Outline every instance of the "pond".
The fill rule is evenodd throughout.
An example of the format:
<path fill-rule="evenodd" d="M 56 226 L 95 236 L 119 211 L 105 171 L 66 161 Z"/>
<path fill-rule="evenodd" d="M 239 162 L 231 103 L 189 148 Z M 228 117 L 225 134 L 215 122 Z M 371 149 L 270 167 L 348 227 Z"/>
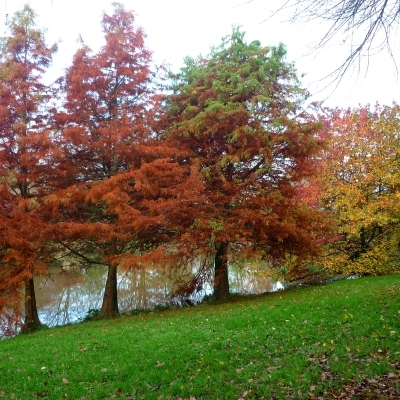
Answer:
<path fill-rule="evenodd" d="M 35 282 L 38 311 L 41 322 L 49 326 L 63 325 L 73 323 L 84 319 L 90 310 L 100 309 L 107 273 L 106 267 L 94 267 L 86 270 L 80 269 L 64 270 L 56 269 L 50 270 L 50 277 L 36 277 Z M 165 269 L 149 269 L 126 271 L 118 274 L 118 296 L 120 313 L 137 309 L 148 309 L 166 303 L 169 294 L 176 289 L 176 279 Z M 231 293 L 254 294 L 279 290 L 283 288 L 281 282 L 275 282 L 258 271 L 250 268 L 230 267 L 229 276 Z M 193 302 L 201 301 L 204 296 L 213 292 L 210 284 L 205 286 L 203 291 L 192 298 Z"/>

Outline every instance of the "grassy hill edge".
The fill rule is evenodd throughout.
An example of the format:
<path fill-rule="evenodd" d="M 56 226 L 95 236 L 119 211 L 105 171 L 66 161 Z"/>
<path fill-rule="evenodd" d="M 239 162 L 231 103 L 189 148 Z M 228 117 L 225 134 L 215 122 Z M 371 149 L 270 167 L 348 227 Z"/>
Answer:
<path fill-rule="evenodd" d="M 329 285 L 289 290 L 252 298 L 237 298 L 232 302 L 129 316 L 51 329 L 0 341 L 0 398 L 21 399 L 41 398 L 52 399 L 213 399 L 285 399 L 334 398 L 349 388 L 377 392 L 379 397 L 399 393 L 400 348 L 400 274 L 341 281 Z"/>

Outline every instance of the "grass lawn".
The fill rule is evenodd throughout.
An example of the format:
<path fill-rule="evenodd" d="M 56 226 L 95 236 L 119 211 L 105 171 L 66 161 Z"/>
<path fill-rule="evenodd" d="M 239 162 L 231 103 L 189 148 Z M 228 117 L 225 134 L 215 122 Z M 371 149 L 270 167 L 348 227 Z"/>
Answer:
<path fill-rule="evenodd" d="M 197 399 L 329 399 L 333 398 L 374 399 L 396 399 L 399 392 L 400 348 L 400 275 L 341 281 L 325 286 L 298 289 L 246 298 L 236 298 L 227 303 L 136 315 L 45 330 L 0 341 L 0 398 L 13 399 Z M 363 389 L 367 397 L 357 396 Z"/>

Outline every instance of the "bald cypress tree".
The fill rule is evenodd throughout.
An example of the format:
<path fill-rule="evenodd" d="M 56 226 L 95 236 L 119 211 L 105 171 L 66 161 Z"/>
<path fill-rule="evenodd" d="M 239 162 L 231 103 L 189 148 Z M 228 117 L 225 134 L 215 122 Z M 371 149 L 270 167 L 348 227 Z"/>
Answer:
<path fill-rule="evenodd" d="M 50 192 L 53 171 L 53 165 L 49 162 L 52 147 L 50 136 L 50 111 L 53 95 L 49 87 L 42 83 L 42 79 L 52 60 L 52 56 L 57 49 L 56 45 L 50 46 L 46 44 L 43 31 L 36 27 L 34 11 L 27 5 L 7 21 L 8 35 L 0 39 L 0 190 L 0 228 L 2 232 L 0 259 L 0 289 L 14 306 L 16 291 L 21 285 L 25 287 L 24 301 L 26 323 L 40 324 L 35 301 L 34 275 L 46 273 L 46 256 L 44 252 L 45 242 L 40 232 L 44 224 L 38 213 L 38 205 L 42 197 Z"/>
<path fill-rule="evenodd" d="M 246 43 L 243 32 L 236 28 L 224 39 L 221 45 L 211 49 L 209 56 L 193 58 L 188 57 L 182 70 L 172 77 L 173 82 L 167 104 L 170 115 L 170 126 L 167 132 L 168 139 L 187 152 L 188 156 L 180 159 L 182 164 L 195 162 L 204 179 L 204 189 L 207 201 L 196 209 L 191 216 L 196 222 L 188 232 L 188 242 L 212 256 L 204 272 L 212 270 L 214 274 L 214 295 L 218 300 L 229 295 L 228 269 L 230 260 L 264 258 L 274 265 L 281 265 L 287 253 L 297 256 L 299 261 L 317 250 L 315 241 L 321 220 L 320 214 L 310 208 L 299 198 L 297 188 L 301 183 L 314 173 L 314 158 L 321 144 L 316 136 L 320 126 L 317 120 L 303 108 L 308 95 L 307 91 L 302 89 L 293 66 L 285 60 L 286 51 L 283 45 L 276 47 L 263 47 L 259 41 Z M 188 290 L 194 289 L 197 285 L 189 285 Z"/>

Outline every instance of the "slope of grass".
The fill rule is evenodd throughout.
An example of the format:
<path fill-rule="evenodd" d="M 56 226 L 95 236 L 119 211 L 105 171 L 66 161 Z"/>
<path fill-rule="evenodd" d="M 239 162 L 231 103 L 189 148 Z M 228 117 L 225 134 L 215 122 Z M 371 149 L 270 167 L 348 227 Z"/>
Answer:
<path fill-rule="evenodd" d="M 292 290 L 215 305 L 203 305 L 188 309 L 173 310 L 81 324 L 51 329 L 0 341 L 0 398 L 19 399 L 170 399 L 286 399 L 331 398 L 350 382 L 372 381 L 385 374 L 397 375 L 400 363 L 400 275 L 342 281 L 327 286 Z"/>

